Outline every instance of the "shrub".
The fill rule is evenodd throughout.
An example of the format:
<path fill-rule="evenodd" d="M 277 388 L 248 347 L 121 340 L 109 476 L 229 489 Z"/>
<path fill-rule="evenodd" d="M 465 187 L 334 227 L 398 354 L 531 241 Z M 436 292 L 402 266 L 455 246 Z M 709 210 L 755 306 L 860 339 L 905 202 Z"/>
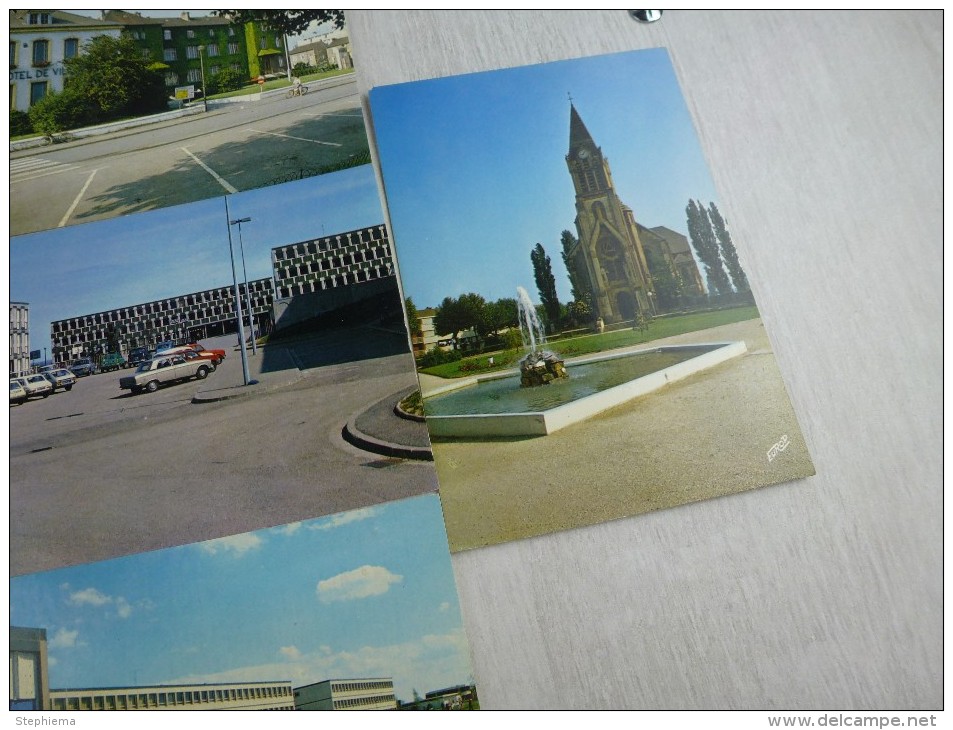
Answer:
<path fill-rule="evenodd" d="M 94 121 L 93 114 L 89 103 L 85 97 L 67 88 L 61 93 L 49 93 L 29 109 L 29 119 L 34 131 L 47 135 L 83 126 Z"/>
<path fill-rule="evenodd" d="M 460 352 L 456 350 L 444 351 L 438 347 L 434 347 L 417 360 L 418 367 L 424 368 L 459 361 L 462 356 Z"/>
<path fill-rule="evenodd" d="M 226 68 L 211 77 L 208 81 L 208 90 L 209 94 L 214 94 L 235 91 L 243 87 L 245 82 L 244 75 L 240 72 L 230 68 Z"/>
<path fill-rule="evenodd" d="M 18 110 L 10 109 L 10 137 L 30 134 L 33 130 L 28 113 Z"/>

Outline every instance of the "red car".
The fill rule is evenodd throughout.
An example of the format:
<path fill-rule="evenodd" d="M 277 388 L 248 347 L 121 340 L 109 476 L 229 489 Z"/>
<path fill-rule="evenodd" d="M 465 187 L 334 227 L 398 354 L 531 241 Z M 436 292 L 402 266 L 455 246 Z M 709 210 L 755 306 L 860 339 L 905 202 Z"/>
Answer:
<path fill-rule="evenodd" d="M 190 352 L 194 353 L 199 357 L 211 361 L 216 367 L 226 358 L 226 352 L 222 349 L 207 349 L 197 343 L 191 343 L 179 346 L 162 351 L 161 355 L 178 354 L 184 354 Z"/>

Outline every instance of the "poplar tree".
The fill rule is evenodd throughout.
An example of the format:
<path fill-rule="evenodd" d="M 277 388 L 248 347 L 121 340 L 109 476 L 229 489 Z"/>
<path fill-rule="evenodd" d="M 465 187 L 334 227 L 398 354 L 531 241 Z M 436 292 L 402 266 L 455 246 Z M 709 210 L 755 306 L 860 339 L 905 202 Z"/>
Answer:
<path fill-rule="evenodd" d="M 693 246 L 704 266 L 710 295 L 718 296 L 731 293 L 731 287 L 728 276 L 724 269 L 718 247 L 718 242 L 706 209 L 700 204 L 690 199 L 686 209 L 688 230 Z"/>
<path fill-rule="evenodd" d="M 738 293 L 750 293 L 750 287 L 746 275 L 741 266 L 734 246 L 724 220 L 714 202 L 711 202 L 708 212 L 719 246 L 722 257 L 728 269 L 733 284 Z"/>
<path fill-rule="evenodd" d="M 535 280 L 540 298 L 540 302 L 544 308 L 550 322 L 556 323 L 560 317 L 560 305 L 557 294 L 555 278 L 552 272 L 551 259 L 547 256 L 541 243 L 537 243 L 531 253 L 531 259 L 533 266 Z"/>

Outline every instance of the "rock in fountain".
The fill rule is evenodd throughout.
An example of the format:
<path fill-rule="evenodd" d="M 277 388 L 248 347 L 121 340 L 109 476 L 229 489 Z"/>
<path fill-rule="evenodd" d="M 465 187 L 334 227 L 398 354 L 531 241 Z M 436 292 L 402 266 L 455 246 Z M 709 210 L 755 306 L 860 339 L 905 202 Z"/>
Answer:
<path fill-rule="evenodd" d="M 545 332 L 527 292 L 523 287 L 517 287 L 517 303 L 521 334 L 527 354 L 520 362 L 521 387 L 532 387 L 548 384 L 559 378 L 567 378 L 568 374 L 563 361 L 553 352 L 541 349 L 541 345 L 545 344 Z"/>

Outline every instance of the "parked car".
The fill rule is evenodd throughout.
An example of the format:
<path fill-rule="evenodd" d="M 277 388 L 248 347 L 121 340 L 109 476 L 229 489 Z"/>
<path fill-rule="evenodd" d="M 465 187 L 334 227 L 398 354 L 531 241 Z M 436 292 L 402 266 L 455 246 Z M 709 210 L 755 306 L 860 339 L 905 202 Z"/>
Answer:
<path fill-rule="evenodd" d="M 105 372 L 121 369 L 126 367 L 126 362 L 121 353 L 117 352 L 113 353 L 106 353 L 103 357 L 100 363 L 100 371 Z"/>
<path fill-rule="evenodd" d="M 198 343 L 191 343 L 175 347 L 163 351 L 163 354 L 182 354 L 188 352 L 193 352 L 213 363 L 216 367 L 226 358 L 226 352 L 222 349 L 207 349 Z"/>
<path fill-rule="evenodd" d="M 45 398 L 53 393 L 53 385 L 41 374 L 28 375 L 17 379 L 20 383 L 26 392 L 28 397 L 40 396 Z"/>
<path fill-rule="evenodd" d="M 176 343 L 173 341 L 161 341 L 156 344 L 155 350 L 155 354 L 161 354 L 176 347 Z"/>
<path fill-rule="evenodd" d="M 65 369 L 56 369 L 51 371 L 41 373 L 53 386 L 53 390 L 61 388 L 67 391 L 71 390 L 77 379 L 73 373 Z"/>
<path fill-rule="evenodd" d="M 132 367 L 150 359 L 151 359 L 151 353 L 148 347 L 137 347 L 130 350 L 127 362 L 127 366 Z"/>
<path fill-rule="evenodd" d="M 95 363 L 89 358 L 80 358 L 73 361 L 68 369 L 78 377 L 93 375 L 96 371 Z"/>
<path fill-rule="evenodd" d="M 135 373 L 120 378 L 120 388 L 131 390 L 135 395 L 143 391 L 154 392 L 163 384 L 185 381 L 192 378 L 203 379 L 207 377 L 212 368 L 210 364 L 203 359 L 197 358 L 189 360 L 182 355 L 174 354 L 172 355 L 160 355 L 149 361 L 140 364 Z"/>
<path fill-rule="evenodd" d="M 10 379 L 10 404 L 20 404 L 25 403 L 28 399 L 28 393 L 18 379 Z"/>

